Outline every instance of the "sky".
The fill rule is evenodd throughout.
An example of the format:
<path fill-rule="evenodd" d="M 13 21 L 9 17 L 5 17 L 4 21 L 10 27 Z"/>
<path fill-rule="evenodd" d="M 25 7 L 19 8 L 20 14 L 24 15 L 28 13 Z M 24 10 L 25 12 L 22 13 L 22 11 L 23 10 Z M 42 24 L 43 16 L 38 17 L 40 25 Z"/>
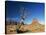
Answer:
<path fill-rule="evenodd" d="M 8 1 L 6 2 L 5 3 L 6 15 L 7 20 L 8 19 L 11 19 L 16 21 L 20 21 L 20 16 L 22 13 L 23 9 L 21 8 L 25 8 L 25 12 L 24 10 L 25 14 L 24 12 L 25 15 L 26 13 L 24 22 L 28 24 L 30 24 L 32 22 L 33 18 L 38 18 L 39 20 L 39 21 L 43 22 L 44 25 L 45 18 L 44 14 L 44 10 L 45 6 L 44 8 L 44 3 L 40 3 L 30 2 L 19 2 L 13 1 L 15 2 L 11 1 Z M 22 11 L 21 12 L 21 10 L 22 10 Z"/>

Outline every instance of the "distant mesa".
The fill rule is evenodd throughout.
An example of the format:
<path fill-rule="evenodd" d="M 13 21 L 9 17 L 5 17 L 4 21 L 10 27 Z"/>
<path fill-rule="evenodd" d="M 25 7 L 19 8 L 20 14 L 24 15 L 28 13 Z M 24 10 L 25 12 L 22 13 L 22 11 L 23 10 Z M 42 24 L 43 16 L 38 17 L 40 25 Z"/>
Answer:
<path fill-rule="evenodd" d="M 20 30 L 23 31 L 28 31 L 26 30 L 33 32 L 44 32 L 45 28 L 44 29 L 44 25 L 40 24 L 37 18 L 35 18 L 32 20 L 32 24 L 26 25 L 21 26 Z"/>
<path fill-rule="evenodd" d="M 37 18 L 33 18 L 32 23 L 33 24 L 35 24 L 39 23 L 39 22 Z"/>

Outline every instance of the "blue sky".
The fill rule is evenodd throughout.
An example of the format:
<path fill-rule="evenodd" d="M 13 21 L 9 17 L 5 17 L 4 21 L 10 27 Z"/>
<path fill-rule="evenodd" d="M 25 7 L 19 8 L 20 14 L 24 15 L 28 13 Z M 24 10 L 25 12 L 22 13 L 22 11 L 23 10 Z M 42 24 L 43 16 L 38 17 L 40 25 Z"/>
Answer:
<path fill-rule="evenodd" d="M 40 3 L 28 2 L 14 2 L 16 1 L 12 2 L 8 1 L 10 2 L 6 2 L 6 18 L 10 18 L 15 20 L 18 21 L 20 20 L 20 8 L 22 7 L 26 8 L 27 12 L 26 10 L 26 13 L 28 17 L 26 17 L 24 22 L 27 23 L 27 24 L 32 22 L 33 18 L 38 18 L 40 22 L 41 21 L 44 22 L 45 21 L 44 17 L 45 19 L 44 14 L 44 10 L 45 6 L 44 8 L 44 3 Z"/>

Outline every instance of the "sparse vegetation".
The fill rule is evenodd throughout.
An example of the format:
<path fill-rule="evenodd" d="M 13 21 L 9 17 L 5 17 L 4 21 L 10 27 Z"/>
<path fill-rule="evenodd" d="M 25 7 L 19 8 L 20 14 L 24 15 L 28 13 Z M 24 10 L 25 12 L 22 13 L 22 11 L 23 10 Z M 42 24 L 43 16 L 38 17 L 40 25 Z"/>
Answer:
<path fill-rule="evenodd" d="M 32 22 L 32 24 L 26 25 L 28 24 L 20 23 L 15 24 L 13 23 L 6 25 L 6 30 L 7 28 L 6 32 L 9 34 L 21 33 L 32 32 L 44 32 L 45 28 L 44 25 L 43 25 L 39 23 L 38 24 L 38 20 L 37 23 L 34 19 Z"/>

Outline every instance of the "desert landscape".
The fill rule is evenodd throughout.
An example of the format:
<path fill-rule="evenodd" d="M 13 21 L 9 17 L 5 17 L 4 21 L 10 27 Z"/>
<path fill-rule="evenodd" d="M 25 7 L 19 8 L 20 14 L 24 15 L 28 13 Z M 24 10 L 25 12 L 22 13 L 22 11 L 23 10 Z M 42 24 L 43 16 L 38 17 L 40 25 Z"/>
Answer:
<path fill-rule="evenodd" d="M 5 4 L 5 8 L 6 12 L 5 10 L 6 14 L 5 12 L 6 17 L 5 20 L 6 18 L 5 23 L 5 34 L 15 34 L 28 33 L 34 33 L 45 32 L 45 19 L 44 10 L 45 6 L 44 8 L 44 3 L 40 3 L 30 2 L 26 2 L 14 1 L 16 2 L 12 1 L 6 1 Z"/>
<path fill-rule="evenodd" d="M 26 24 L 18 23 L 16 24 L 12 23 L 14 24 L 10 23 L 12 24 L 7 24 L 6 27 L 6 33 L 9 34 L 13 34 L 21 33 L 25 33 L 29 32 L 27 33 L 31 32 L 29 33 L 40 32 L 44 32 L 45 30 L 45 25 L 40 24 L 37 20 L 33 20 L 31 24 Z"/>

